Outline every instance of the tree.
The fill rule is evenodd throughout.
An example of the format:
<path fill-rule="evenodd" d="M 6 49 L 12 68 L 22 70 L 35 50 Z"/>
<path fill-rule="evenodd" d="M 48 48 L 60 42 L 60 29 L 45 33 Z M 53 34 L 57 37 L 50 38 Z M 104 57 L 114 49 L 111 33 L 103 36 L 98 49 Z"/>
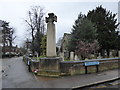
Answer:
<path fill-rule="evenodd" d="M 15 35 L 13 38 L 13 36 L 15 29 L 10 27 L 9 24 L 9 22 L 3 21 L 1 22 L 3 22 L 2 25 L 3 29 L 2 30 L 2 38 L 3 48 L 2 49 L 4 56 L 6 51 L 5 48 L 8 47 L 9 47 L 9 53 L 11 54 L 12 49 L 12 45 L 13 41 L 16 37 Z M 11 55 L 10 54 L 10 56 L 11 56 Z"/>
<path fill-rule="evenodd" d="M 79 28 L 79 30 L 77 34 L 79 35 L 78 41 L 79 40 L 80 41 L 89 42 L 93 42 L 96 38 L 97 35 L 96 30 L 97 30 L 95 26 L 91 21 L 86 18 L 82 21 L 82 22 Z"/>
<path fill-rule="evenodd" d="M 42 33 L 38 32 L 36 32 L 34 43 L 35 46 L 34 49 L 38 54 L 40 56 L 42 54 L 42 50 L 41 45 L 42 39 L 44 35 Z"/>
<path fill-rule="evenodd" d="M 8 35 L 9 46 L 12 47 L 13 40 L 17 37 L 15 36 L 13 37 L 15 31 L 15 27 L 14 29 L 13 27 L 9 29 L 9 37 Z"/>
<path fill-rule="evenodd" d="M 116 38 L 117 44 L 116 46 L 118 50 L 120 50 L 120 35 L 118 35 L 117 40 Z"/>
<path fill-rule="evenodd" d="M 98 34 L 97 38 L 101 48 L 101 53 L 103 49 L 104 50 L 107 50 L 107 55 L 109 55 L 109 50 L 112 49 L 117 49 L 116 44 L 117 44 L 118 32 L 119 31 L 116 31 L 117 26 L 118 28 L 117 19 L 115 19 L 116 15 L 117 14 L 112 14 L 112 12 L 108 11 L 101 6 L 97 6 L 99 7 L 95 7 L 97 8 L 93 10 L 88 12 L 87 17 L 87 18 L 93 22 L 93 24 L 94 22 L 97 28 L 97 34 Z M 101 54 L 104 56 L 104 53 Z"/>
<path fill-rule="evenodd" d="M 79 28 L 82 21 L 85 16 L 85 14 L 84 16 L 81 12 L 78 16 L 78 18 L 79 19 L 75 20 L 75 24 L 73 26 L 71 34 L 71 37 L 69 41 L 68 50 L 71 51 L 75 51 L 76 47 L 79 37 L 78 32 L 80 29 Z"/>
<path fill-rule="evenodd" d="M 89 58 L 90 56 L 89 55 L 93 53 L 94 55 L 97 51 L 98 49 L 99 51 L 99 45 L 97 41 L 95 39 L 95 41 L 90 43 L 81 41 L 79 42 L 78 43 L 76 48 L 77 48 L 75 51 L 75 52 L 79 57 L 80 55 L 83 60 L 86 58 Z"/>
<path fill-rule="evenodd" d="M 35 52 L 36 50 L 40 56 L 40 50 L 39 51 L 38 49 L 40 49 L 40 44 L 42 38 L 45 32 L 44 16 L 45 14 L 43 10 L 45 10 L 39 6 L 33 6 L 29 12 L 28 10 L 28 18 L 29 19 L 25 20 L 30 29 L 29 30 L 31 31 L 32 37 L 32 51 L 34 56 Z M 37 45 L 37 48 L 37 51 L 35 47 L 36 47 L 35 45 Z"/>
<path fill-rule="evenodd" d="M 82 15 L 81 12 L 78 16 L 78 18 L 75 22 L 75 26 L 74 24 L 72 30 L 71 34 L 71 38 L 69 44 L 68 48 L 69 46 L 69 51 L 74 51 L 78 48 L 76 48 L 78 43 L 79 42 L 83 41 L 84 42 L 90 43 L 94 41 L 95 39 L 96 41 L 96 36 L 97 36 L 96 32 L 96 28 L 94 24 L 95 23 L 93 23 L 89 20 L 87 19 L 85 15 Z"/>
<path fill-rule="evenodd" d="M 41 45 L 41 49 L 43 57 L 44 56 L 46 56 L 46 48 L 47 40 L 47 36 L 45 34 L 42 38 Z"/>

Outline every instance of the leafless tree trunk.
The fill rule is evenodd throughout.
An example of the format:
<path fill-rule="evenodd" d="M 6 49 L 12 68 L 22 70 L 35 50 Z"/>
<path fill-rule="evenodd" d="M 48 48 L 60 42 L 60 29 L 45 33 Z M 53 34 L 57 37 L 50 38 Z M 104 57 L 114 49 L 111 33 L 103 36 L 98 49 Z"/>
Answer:
<path fill-rule="evenodd" d="M 34 6 L 30 9 L 32 10 L 29 10 L 28 14 L 28 18 L 29 19 L 25 20 L 30 29 L 32 36 L 32 51 L 34 56 L 35 54 L 35 43 L 34 45 L 35 41 L 35 36 L 36 32 L 39 33 L 44 34 L 45 30 L 44 26 L 45 28 L 44 21 L 44 14 L 46 13 L 43 12 L 43 8 L 42 8 L 39 6 Z"/>

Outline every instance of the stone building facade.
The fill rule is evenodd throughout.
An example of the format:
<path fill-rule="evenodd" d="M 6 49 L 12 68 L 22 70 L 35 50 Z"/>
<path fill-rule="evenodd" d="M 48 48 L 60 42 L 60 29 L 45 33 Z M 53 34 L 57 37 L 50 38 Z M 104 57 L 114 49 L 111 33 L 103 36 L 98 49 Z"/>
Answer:
<path fill-rule="evenodd" d="M 64 34 L 64 35 L 62 39 L 61 46 L 61 51 L 64 55 L 64 57 L 68 58 L 69 57 L 68 46 L 71 34 L 65 33 Z"/>

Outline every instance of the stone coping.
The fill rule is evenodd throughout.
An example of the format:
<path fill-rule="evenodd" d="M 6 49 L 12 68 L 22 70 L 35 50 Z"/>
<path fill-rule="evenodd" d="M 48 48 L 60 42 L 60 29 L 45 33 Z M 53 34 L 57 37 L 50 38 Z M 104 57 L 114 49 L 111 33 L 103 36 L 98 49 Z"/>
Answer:
<path fill-rule="evenodd" d="M 62 57 L 43 57 L 45 58 L 40 58 L 43 59 L 58 59 Z"/>
<path fill-rule="evenodd" d="M 63 63 L 83 63 L 81 62 L 85 63 L 83 62 L 95 61 L 101 61 L 114 60 L 120 60 L 120 58 L 104 58 L 102 59 L 94 59 L 86 60 L 74 61 L 60 61 Z"/>
<path fill-rule="evenodd" d="M 120 58 L 118 57 L 114 58 L 108 58 L 96 59 L 85 60 L 75 61 L 59 61 L 62 63 L 82 63 L 92 61 L 101 61 L 114 60 L 120 60 Z M 43 57 L 45 58 L 40 58 L 43 59 L 57 59 L 62 57 Z M 34 62 L 39 62 L 39 61 L 31 59 L 30 57 L 26 56 L 27 58 Z"/>

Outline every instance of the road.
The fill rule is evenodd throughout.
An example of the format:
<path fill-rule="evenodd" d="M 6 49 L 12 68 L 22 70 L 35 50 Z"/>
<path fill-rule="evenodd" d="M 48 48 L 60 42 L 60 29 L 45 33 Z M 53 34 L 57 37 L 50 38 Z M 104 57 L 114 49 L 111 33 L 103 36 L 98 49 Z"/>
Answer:
<path fill-rule="evenodd" d="M 45 88 L 45 83 L 43 82 L 39 82 L 38 84 L 38 82 L 34 77 L 32 73 L 29 73 L 25 64 L 22 60 L 22 57 L 19 57 L 8 59 L 3 59 L 2 62 L 2 66 L 4 71 L 2 75 L 2 88 Z"/>

